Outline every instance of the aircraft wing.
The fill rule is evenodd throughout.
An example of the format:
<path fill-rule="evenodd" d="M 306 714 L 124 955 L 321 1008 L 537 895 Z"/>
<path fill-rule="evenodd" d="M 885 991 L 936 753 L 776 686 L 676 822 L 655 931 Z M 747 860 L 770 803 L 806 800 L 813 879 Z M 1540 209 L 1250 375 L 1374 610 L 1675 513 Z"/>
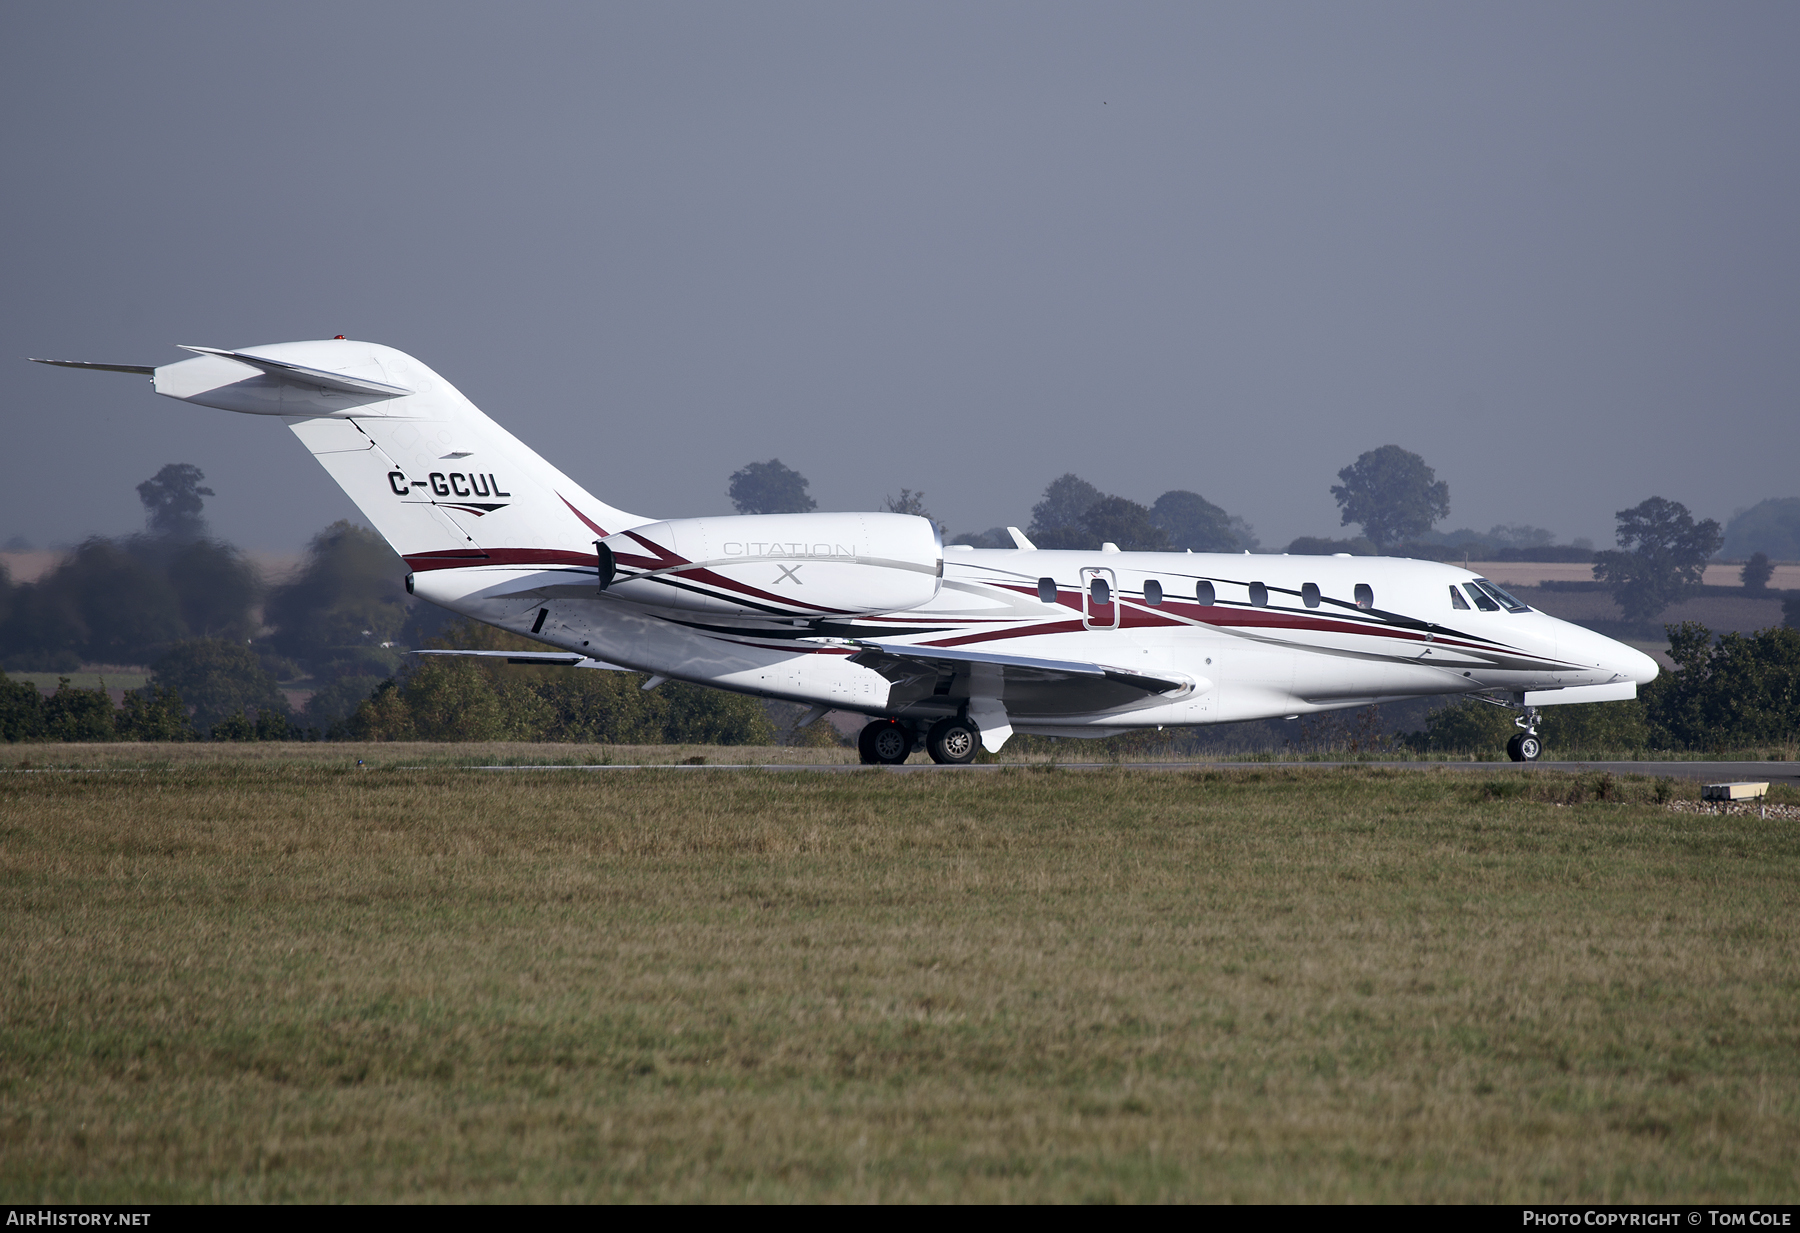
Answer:
<path fill-rule="evenodd" d="M 840 643 L 859 648 L 849 660 L 893 678 L 895 668 L 903 675 L 914 675 L 921 666 L 935 672 L 958 665 L 990 665 L 1002 669 L 1009 680 L 1056 681 L 1108 681 L 1150 694 L 1170 693 L 1191 688 L 1194 683 L 1185 677 L 1163 677 L 1091 662 L 1038 658 L 988 651 L 854 640 Z"/>
<path fill-rule="evenodd" d="M 493 658 L 512 664 L 566 666 L 626 672 L 638 671 L 573 652 L 439 649 L 413 650 L 409 654 Z"/>

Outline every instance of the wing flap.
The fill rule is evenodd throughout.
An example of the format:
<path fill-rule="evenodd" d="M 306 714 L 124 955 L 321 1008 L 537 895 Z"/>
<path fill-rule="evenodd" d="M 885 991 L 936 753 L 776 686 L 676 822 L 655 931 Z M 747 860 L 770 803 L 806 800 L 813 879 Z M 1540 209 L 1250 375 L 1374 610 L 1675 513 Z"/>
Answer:
<path fill-rule="evenodd" d="M 1039 680 L 1104 679 L 1155 695 L 1190 690 L 1195 682 L 1184 677 L 1154 675 L 1097 663 L 1042 658 L 987 651 L 883 642 L 820 640 L 859 648 L 849 661 L 888 675 L 884 668 L 892 669 L 914 664 L 932 672 L 951 665 L 990 665 L 1002 668 L 1009 679 Z"/>

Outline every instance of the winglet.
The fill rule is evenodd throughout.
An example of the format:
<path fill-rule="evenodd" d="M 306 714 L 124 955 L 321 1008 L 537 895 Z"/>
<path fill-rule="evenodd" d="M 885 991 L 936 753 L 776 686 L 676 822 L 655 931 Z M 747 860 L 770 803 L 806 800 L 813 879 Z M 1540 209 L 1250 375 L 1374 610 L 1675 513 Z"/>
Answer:
<path fill-rule="evenodd" d="M 1019 528 L 1008 526 L 1006 530 L 1019 550 L 1035 551 L 1036 547 Z"/>

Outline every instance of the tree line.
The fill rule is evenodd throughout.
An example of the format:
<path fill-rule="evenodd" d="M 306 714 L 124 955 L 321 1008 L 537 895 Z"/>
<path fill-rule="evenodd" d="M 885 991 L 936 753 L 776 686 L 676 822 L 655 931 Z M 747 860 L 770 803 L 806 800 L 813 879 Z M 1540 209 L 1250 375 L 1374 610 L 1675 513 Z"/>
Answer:
<path fill-rule="evenodd" d="M 403 564 L 373 530 L 343 521 L 314 535 L 298 572 L 281 585 L 269 587 L 239 549 L 207 533 L 202 472 L 188 464 L 169 464 L 138 488 L 147 515 L 145 532 L 115 539 L 91 537 L 37 583 L 14 585 L 0 570 L 0 665 L 18 671 L 72 671 L 82 664 L 149 665 L 152 683 L 115 709 L 104 691 L 63 683 L 52 697 L 14 680 L 0 688 L 0 729 L 8 739 L 413 739 L 692 740 L 707 731 L 728 742 L 768 739 L 768 715 L 754 704 L 701 687 L 672 685 L 645 695 L 640 676 L 538 669 L 533 673 L 404 656 L 443 628 L 450 615 L 405 596 Z M 1246 551 L 1258 546 L 1252 526 L 1194 492 L 1172 489 L 1145 506 L 1067 473 L 1051 481 L 1031 513 L 1026 534 L 1040 547 L 1093 550 L 1110 541 L 1125 550 Z M 1696 591 L 1706 561 L 1720 546 L 1718 523 L 1695 520 L 1680 504 L 1655 497 L 1618 514 L 1618 550 L 1595 554 L 1595 575 L 1610 587 L 1629 619 L 1645 620 Z M 1449 489 L 1417 455 L 1386 445 L 1342 469 L 1333 488 L 1345 526 L 1359 526 L 1365 550 L 1409 551 L 1449 510 Z M 727 493 L 742 513 L 806 512 L 816 507 L 805 477 L 773 458 L 732 474 Z M 1645 695 L 1644 738 L 1675 749 L 1697 740 L 1695 722 L 1667 719 Z M 922 492 L 903 488 L 884 508 L 930 518 Z M 1719 678 L 1742 684 L 1743 650 L 1729 639 Z M 1428 745 L 1473 722 L 1458 711 L 1418 738 Z M 1004 527 L 952 540 L 980 547 L 1011 547 Z M 1765 555 L 1743 567 L 1745 586 L 1765 587 L 1772 569 Z M 312 699 L 297 713 L 287 705 L 283 683 L 309 687 Z M 467 624 L 456 627 L 465 647 L 504 634 Z M 1521 540 L 1548 538 L 1539 528 L 1494 528 Z M 1800 604 L 1788 597 L 1788 623 L 1800 626 Z M 1711 679 L 1712 667 L 1694 667 L 1683 680 Z M 1319 551 L 1336 551 L 1344 541 L 1319 540 Z"/>
<path fill-rule="evenodd" d="M 1700 623 L 1686 622 L 1667 627 L 1674 668 L 1643 687 L 1637 700 L 1543 708 L 1540 732 L 1547 748 L 1560 755 L 1591 751 L 1726 751 L 1791 744 L 1800 732 L 1800 629 L 1782 626 L 1747 634 L 1715 635 Z M 1409 735 L 1407 743 L 1423 752 L 1493 752 L 1514 730 L 1510 710 L 1470 700 L 1432 712 L 1423 730 Z"/>
<path fill-rule="evenodd" d="M 1556 546 L 1550 531 L 1528 526 L 1495 526 L 1479 544 L 1502 559 L 1570 559 L 1592 564 L 1594 578 L 1608 587 L 1628 621 L 1643 622 L 1698 592 L 1707 561 L 1719 551 L 1725 535 L 1715 520 L 1696 521 L 1682 504 L 1656 496 L 1616 514 L 1617 549 L 1598 551 L 1583 545 Z M 1128 551 L 1243 552 L 1259 547 L 1252 525 L 1191 491 L 1169 490 L 1147 505 L 1105 492 L 1071 472 L 1052 480 L 1032 510 L 1026 534 L 1039 549 L 1097 550 L 1106 542 Z M 1362 535 L 1349 541 L 1300 536 L 1283 550 L 1294 555 L 1384 554 L 1450 561 L 1474 548 L 1469 530 L 1437 537 L 1433 526 L 1450 516 L 1450 488 L 1419 455 L 1392 444 L 1365 452 L 1338 472 L 1339 483 L 1330 487 L 1344 527 L 1358 527 Z M 806 512 L 816 507 L 804 475 L 773 459 L 748 465 L 732 475 L 728 494 L 741 513 Z M 950 542 L 981 548 L 1011 548 L 1014 543 L 1004 527 L 955 536 Z M 1745 564 L 1740 577 L 1751 591 L 1765 588 L 1773 570 L 1767 555 L 1758 554 Z M 886 509 L 930 518 L 922 493 L 902 488 L 900 498 L 886 497 Z M 1446 541 L 1463 536 L 1460 546 Z"/>

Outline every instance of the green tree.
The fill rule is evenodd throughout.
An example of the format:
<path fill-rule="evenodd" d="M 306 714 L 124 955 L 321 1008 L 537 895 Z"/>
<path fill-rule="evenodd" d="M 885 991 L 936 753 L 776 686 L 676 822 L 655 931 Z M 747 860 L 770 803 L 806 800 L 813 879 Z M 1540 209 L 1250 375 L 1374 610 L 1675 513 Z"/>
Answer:
<path fill-rule="evenodd" d="M 682 682 L 671 682 L 656 692 L 664 693 L 667 708 L 661 737 L 668 744 L 764 745 L 775 743 L 774 731 L 766 712 L 756 699 L 705 686 Z M 821 719 L 815 726 L 830 726 Z"/>
<path fill-rule="evenodd" d="M 1654 496 L 1639 505 L 1616 513 L 1618 550 L 1597 553 L 1593 571 L 1595 579 L 1607 584 L 1627 621 L 1651 620 L 1668 606 L 1695 594 L 1701 583 L 1707 559 L 1717 552 L 1723 539 L 1718 525 L 1713 519 L 1695 523 L 1685 506 Z"/>
<path fill-rule="evenodd" d="M 1168 533 L 1153 522 L 1150 509 L 1119 496 L 1105 496 L 1088 507 L 1083 516 L 1082 525 L 1093 539 L 1114 544 L 1125 551 L 1162 551 L 1169 547 Z"/>
<path fill-rule="evenodd" d="M 1740 571 L 1740 579 L 1746 590 L 1757 592 L 1765 591 L 1773 573 L 1773 566 L 1765 552 L 1756 552 L 1748 559 Z"/>
<path fill-rule="evenodd" d="M 947 530 L 946 524 L 937 521 L 925 505 L 923 492 L 902 488 L 899 497 L 888 496 L 884 497 L 884 511 L 923 518 L 931 522 L 941 537 Z"/>
<path fill-rule="evenodd" d="M 29 682 L 12 680 L 0 671 L 0 738 L 10 743 L 40 739 L 44 736 L 44 700 L 39 690 Z"/>
<path fill-rule="evenodd" d="M 128 554 L 112 540 L 94 536 L 81 544 L 55 570 L 35 584 L 19 588 L 0 639 L 8 662 L 19 668 L 66 671 L 85 661 L 119 664 L 142 663 L 185 633 L 177 594 L 164 575 Z"/>
<path fill-rule="evenodd" d="M 1171 490 L 1158 497 L 1150 508 L 1151 521 L 1165 532 L 1171 547 L 1178 550 L 1187 549 L 1197 552 L 1228 552 L 1241 550 L 1239 538 L 1226 511 L 1193 492 L 1184 490 Z"/>
<path fill-rule="evenodd" d="M 405 565 L 379 535 L 363 526 L 340 520 L 320 532 L 311 541 L 302 570 L 288 583 L 273 590 L 265 608 L 265 618 L 276 630 L 269 642 L 280 653 L 305 662 L 316 675 L 332 678 L 341 675 L 388 675 L 397 669 L 400 660 L 379 645 L 394 640 L 407 619 L 407 598 L 404 591 Z"/>
<path fill-rule="evenodd" d="M 1013 549 L 1015 545 L 1006 527 L 995 527 L 983 532 L 967 532 L 959 534 L 948 542 L 954 544 L 962 544 L 981 549 Z"/>
<path fill-rule="evenodd" d="M 1073 473 L 1066 473 L 1047 485 L 1043 499 L 1033 507 L 1028 536 L 1038 547 L 1049 549 L 1097 549 L 1101 540 L 1085 527 L 1085 516 L 1088 510 L 1107 495 Z"/>
<path fill-rule="evenodd" d="M 768 744 L 775 739 L 764 708 L 758 700 L 680 681 L 646 692 L 644 674 L 498 663 L 492 660 L 413 656 L 399 680 L 383 682 L 334 733 L 370 740 L 505 740 L 619 744 L 697 743 Z M 448 626 L 436 641 L 446 649 L 527 650 L 539 645 L 527 638 L 470 621 Z"/>
<path fill-rule="evenodd" d="M 1651 735 L 1642 699 L 1633 699 L 1614 702 L 1565 705 L 1544 708 L 1539 732 L 1546 746 L 1554 756 L 1563 757 L 1582 752 L 1597 753 L 1636 751 L 1648 748 Z"/>
<path fill-rule="evenodd" d="M 192 636 L 244 639 L 257 632 L 253 609 L 262 594 L 261 580 L 256 569 L 236 547 L 212 539 L 195 539 L 178 545 L 167 555 L 166 576 L 176 594 L 186 633 Z"/>
<path fill-rule="evenodd" d="M 149 526 L 155 534 L 182 538 L 200 535 L 204 529 L 202 514 L 204 497 L 215 495 L 212 489 L 199 486 L 204 479 L 203 471 L 191 464 L 171 464 L 163 466 L 154 477 L 138 485 L 137 490 L 145 509 Z"/>
<path fill-rule="evenodd" d="M 1341 525 L 1360 524 L 1367 538 L 1381 551 L 1398 540 L 1427 533 L 1435 522 L 1448 516 L 1450 507 L 1447 481 L 1436 481 L 1434 472 L 1421 457 L 1391 444 L 1365 453 L 1337 474 L 1342 483 L 1330 489 L 1341 510 Z"/>
<path fill-rule="evenodd" d="M 317 689 L 306 702 L 304 717 L 306 723 L 321 733 L 328 733 L 357 713 L 362 703 L 371 698 L 388 678 L 376 675 L 357 674 L 340 676 Z"/>
<path fill-rule="evenodd" d="M 473 660 L 434 656 L 424 659 L 405 679 L 405 695 L 416 739 L 438 741 L 540 740 L 551 711 L 530 688 L 517 680 L 497 682 Z"/>
<path fill-rule="evenodd" d="M 888 512 L 931 519 L 931 515 L 924 503 L 924 494 L 922 490 L 918 491 L 902 488 L 898 499 L 890 495 L 884 497 L 884 510 Z"/>
<path fill-rule="evenodd" d="M 1337 540 L 1319 537 L 1303 536 L 1292 540 L 1283 551 L 1290 555 L 1303 555 L 1324 556 L 1343 553 L 1355 556 L 1367 556 L 1376 554 L 1375 546 L 1367 539 L 1360 536 L 1350 540 Z"/>
<path fill-rule="evenodd" d="M 194 724 L 201 732 L 209 732 L 229 717 L 242 717 L 246 709 L 271 710 L 285 714 L 288 706 L 273 677 L 247 645 L 218 639 L 192 639 L 175 642 L 152 666 L 152 683 L 175 691 L 194 708 Z"/>
<path fill-rule="evenodd" d="M 176 690 L 163 686 L 149 685 L 141 689 L 128 692 L 116 720 L 118 734 L 121 739 L 147 742 L 190 741 L 198 739 L 186 706 Z"/>
<path fill-rule="evenodd" d="M 729 497 L 740 514 L 804 513 L 816 509 L 816 502 L 807 492 L 808 482 L 804 476 L 782 464 L 778 459 L 749 464 L 729 477 Z"/>
<path fill-rule="evenodd" d="M 1776 562 L 1800 560 L 1800 496 L 1765 500 L 1733 516 L 1724 529 L 1724 540 L 1721 551 L 1727 558 L 1742 559 L 1760 551 Z"/>
<path fill-rule="evenodd" d="M 1429 752 L 1481 753 L 1502 751 L 1508 739 L 1518 731 L 1512 720 L 1512 713 L 1509 709 L 1470 698 L 1459 699 L 1428 714 L 1425 729 L 1411 734 L 1406 740 L 1413 748 Z"/>
<path fill-rule="evenodd" d="M 115 709 L 105 688 L 75 688 L 66 676 L 59 680 L 58 690 L 44 704 L 44 734 L 51 739 L 72 742 L 112 741 L 116 738 Z"/>
<path fill-rule="evenodd" d="M 1675 670 L 1661 675 L 1644 689 L 1646 715 L 1659 746 L 1704 749 L 1792 741 L 1800 729 L 1800 630 L 1783 627 L 1765 629 L 1751 635 L 1727 634 L 1715 640 L 1708 628 L 1693 621 L 1667 627 Z"/>
<path fill-rule="evenodd" d="M 377 742 L 414 740 L 415 733 L 411 713 L 404 693 L 396 680 L 390 679 L 383 682 L 370 697 L 359 706 L 340 732 L 335 727 L 328 736 L 335 740 L 341 735 L 357 740 Z"/>

